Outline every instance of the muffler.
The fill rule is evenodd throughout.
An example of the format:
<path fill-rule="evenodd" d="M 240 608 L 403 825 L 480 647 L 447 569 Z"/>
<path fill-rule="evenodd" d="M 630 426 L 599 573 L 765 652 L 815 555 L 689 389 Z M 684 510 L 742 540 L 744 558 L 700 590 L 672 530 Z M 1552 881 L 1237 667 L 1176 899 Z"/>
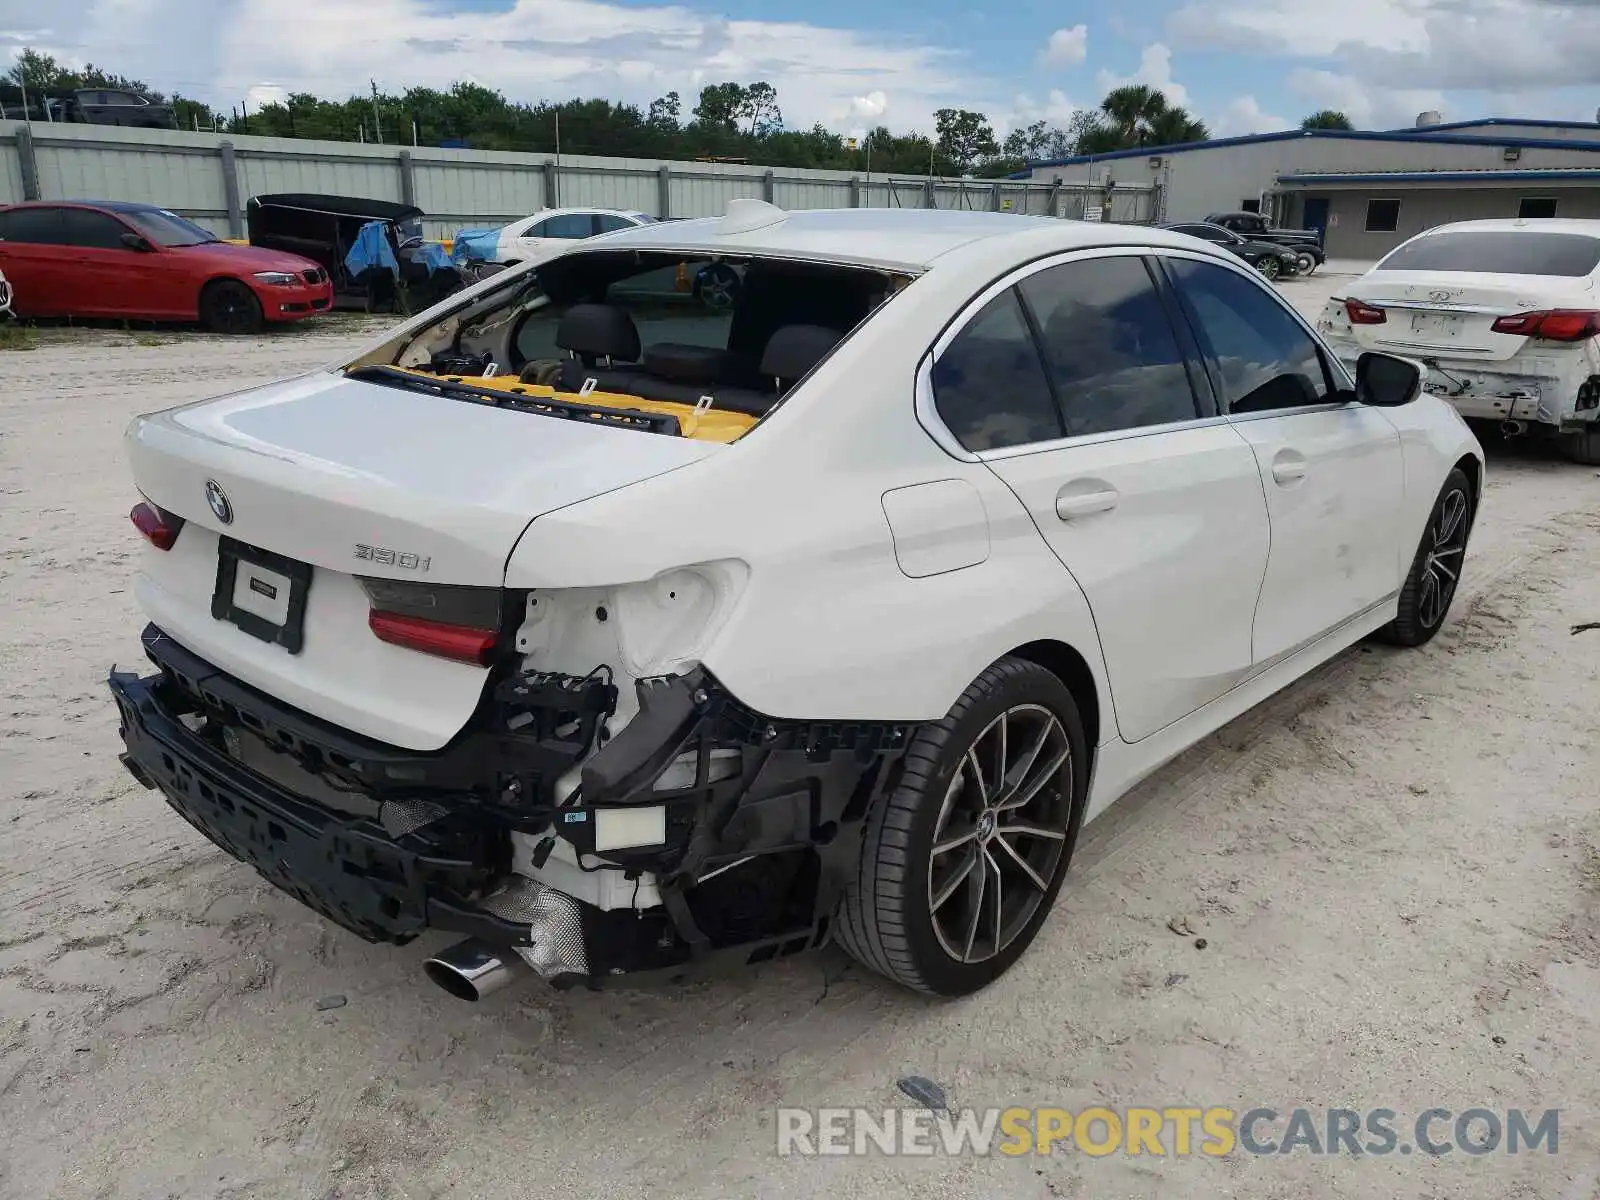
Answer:
<path fill-rule="evenodd" d="M 1504 420 L 1499 427 L 1501 435 L 1507 437 L 1520 436 L 1526 432 L 1526 424 L 1519 420 Z"/>
<path fill-rule="evenodd" d="M 468 938 L 445 949 L 424 962 L 424 970 L 428 978 L 455 997 L 471 1002 L 476 1002 L 508 985 L 530 971 L 528 967 L 513 949 L 495 946 L 476 938 Z"/>

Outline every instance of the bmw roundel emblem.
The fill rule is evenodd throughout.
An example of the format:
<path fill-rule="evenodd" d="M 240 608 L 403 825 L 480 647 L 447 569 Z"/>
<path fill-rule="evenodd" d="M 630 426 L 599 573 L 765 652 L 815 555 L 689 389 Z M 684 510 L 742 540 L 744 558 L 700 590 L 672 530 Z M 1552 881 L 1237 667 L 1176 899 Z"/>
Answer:
<path fill-rule="evenodd" d="M 224 524 L 231 524 L 233 519 L 233 511 L 231 503 L 223 488 L 214 480 L 207 480 L 205 484 L 205 492 L 208 503 L 212 511 L 219 521 Z"/>

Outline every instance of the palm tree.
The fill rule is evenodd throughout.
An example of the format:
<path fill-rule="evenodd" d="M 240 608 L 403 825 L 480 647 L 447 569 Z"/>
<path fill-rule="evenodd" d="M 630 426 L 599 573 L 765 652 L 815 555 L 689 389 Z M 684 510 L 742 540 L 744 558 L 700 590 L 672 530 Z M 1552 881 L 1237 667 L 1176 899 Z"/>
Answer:
<path fill-rule="evenodd" d="M 1168 110 L 1167 98 L 1157 89 L 1145 84 L 1129 84 L 1114 89 L 1102 100 L 1101 109 L 1111 120 L 1117 129 L 1126 148 L 1139 145 L 1153 122 Z"/>
<path fill-rule="evenodd" d="M 1174 107 L 1166 110 L 1149 123 L 1141 144 L 1152 146 L 1176 145 L 1207 140 L 1211 136 L 1208 127 L 1201 121 L 1193 117 L 1183 107 Z"/>

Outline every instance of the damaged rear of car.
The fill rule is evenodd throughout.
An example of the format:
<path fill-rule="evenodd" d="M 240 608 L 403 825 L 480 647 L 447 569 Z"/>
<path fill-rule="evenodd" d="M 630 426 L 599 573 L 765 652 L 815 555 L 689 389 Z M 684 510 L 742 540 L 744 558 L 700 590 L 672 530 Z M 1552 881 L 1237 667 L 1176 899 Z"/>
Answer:
<path fill-rule="evenodd" d="M 873 321 L 916 276 L 914 266 L 847 258 L 674 248 L 664 233 L 655 244 L 608 249 L 603 242 L 489 279 L 334 370 L 138 419 L 127 438 L 141 500 L 131 518 L 146 542 L 136 593 L 151 622 L 142 639 L 154 673 L 112 673 L 129 770 L 207 837 L 317 912 L 368 940 L 403 943 L 432 928 L 467 938 L 429 960 L 428 974 L 453 994 L 474 1000 L 529 969 L 562 984 L 776 957 L 818 945 L 860 854 L 849 833 L 893 780 L 916 725 L 898 720 L 775 717 L 735 691 L 707 665 L 708 652 L 751 588 L 751 554 L 695 551 L 717 514 L 686 510 L 683 558 L 633 570 L 617 564 L 644 559 L 624 528 L 586 517 L 595 503 L 648 482 L 716 469 L 819 365 Z M 732 282 L 732 304 L 682 287 L 714 258 Z"/>

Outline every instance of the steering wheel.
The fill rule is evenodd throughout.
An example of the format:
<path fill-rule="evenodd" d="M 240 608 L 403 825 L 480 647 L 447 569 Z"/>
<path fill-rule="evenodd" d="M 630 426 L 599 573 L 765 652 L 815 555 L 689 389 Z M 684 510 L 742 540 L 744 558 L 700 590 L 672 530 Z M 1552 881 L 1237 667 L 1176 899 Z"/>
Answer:
<path fill-rule="evenodd" d="M 712 263 L 701 269 L 696 278 L 696 293 L 703 304 L 716 311 L 723 311 L 731 308 L 736 304 L 742 281 L 735 270 L 725 263 Z"/>

